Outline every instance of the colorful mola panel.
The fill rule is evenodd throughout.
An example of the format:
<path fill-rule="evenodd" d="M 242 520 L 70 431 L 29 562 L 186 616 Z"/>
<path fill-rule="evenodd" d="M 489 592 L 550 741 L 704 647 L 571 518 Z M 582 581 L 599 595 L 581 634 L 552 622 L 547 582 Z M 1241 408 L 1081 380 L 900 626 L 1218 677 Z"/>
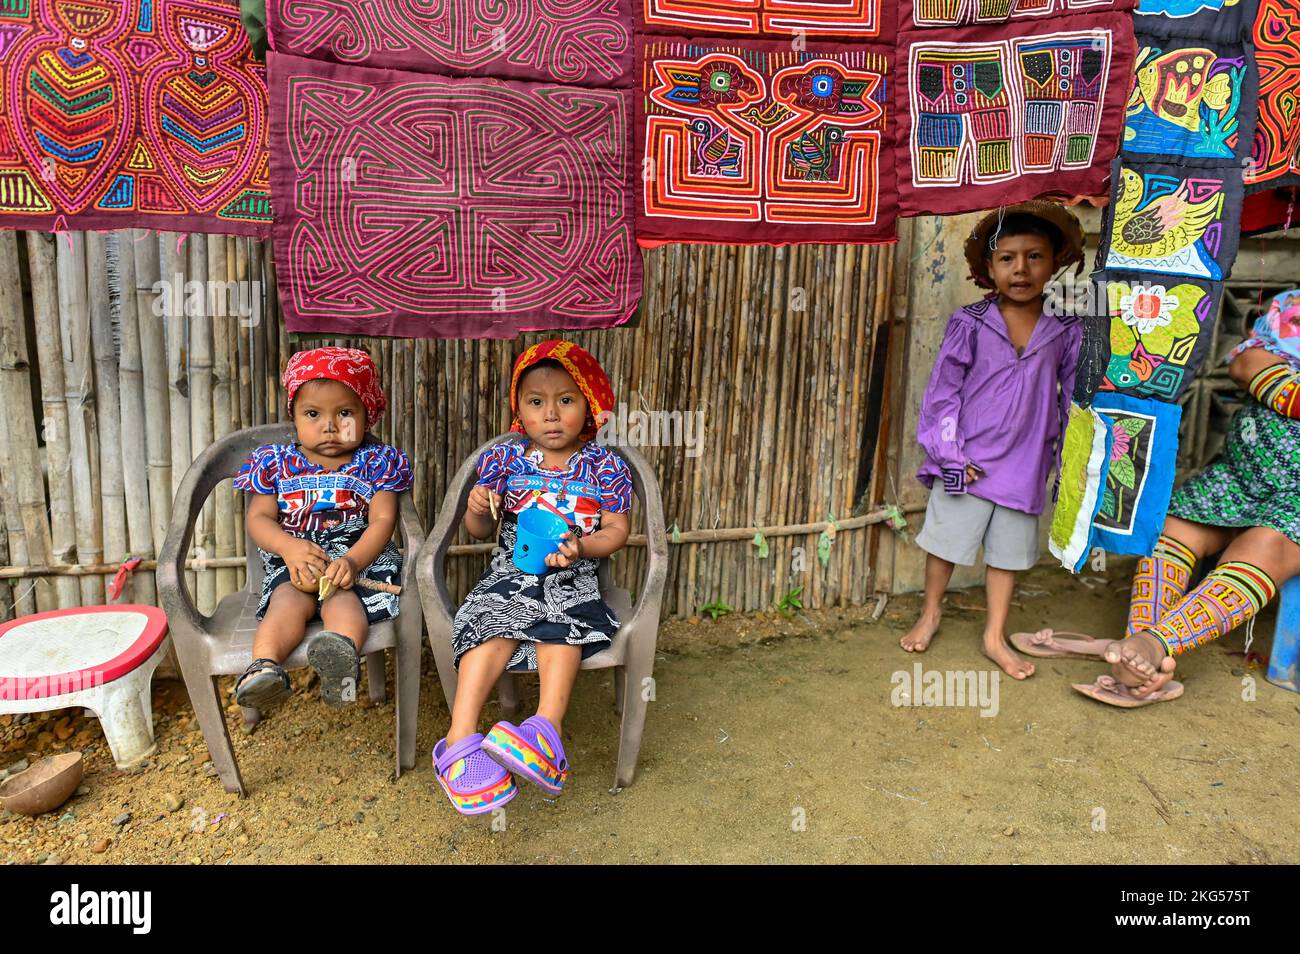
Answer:
<path fill-rule="evenodd" d="M 1104 193 L 1110 162 L 1118 148 L 1123 120 L 1123 104 L 1131 84 L 1134 43 L 1128 14 L 1109 13 L 1054 19 L 1049 32 L 1038 22 L 999 27 L 915 30 L 901 35 L 896 99 L 899 124 L 896 144 L 902 214 L 948 214 L 988 208 L 1050 194 L 1067 195 Z"/>
<path fill-rule="evenodd" d="M 1245 43 L 1221 44 L 1138 35 L 1139 47 L 1132 91 L 1127 105 L 1123 150 L 1132 159 L 1180 156 L 1188 164 L 1246 160 L 1252 149 L 1258 78 Z"/>
<path fill-rule="evenodd" d="M 889 39 L 893 37 L 892 4 L 881 0 L 632 0 L 639 3 L 639 26 L 647 32 L 689 35 L 736 35 L 753 37 L 772 35 L 851 38 L 863 41 Z"/>
<path fill-rule="evenodd" d="M 1252 33 L 1259 78 L 1259 105 L 1251 161 L 1246 180 L 1248 186 L 1259 188 L 1269 185 L 1286 185 L 1300 183 L 1300 0 L 1262 0 Z"/>
<path fill-rule="evenodd" d="M 291 331 L 420 337 L 513 337 L 522 331 L 608 327 L 625 322 L 635 313 L 641 293 L 641 258 L 633 234 L 630 178 L 631 92 L 475 78 L 453 78 L 334 64 L 271 53 L 269 59 L 276 216 L 274 238 L 286 326 Z"/>
<path fill-rule="evenodd" d="M 935 27 L 1000 24 L 1031 19 L 1054 18 L 1071 14 L 1129 10 L 1135 5 L 1135 0 L 901 0 L 899 7 L 899 29 L 909 29 L 913 27 Z"/>
<path fill-rule="evenodd" d="M 1228 276 L 1237 251 L 1243 187 L 1239 168 L 1199 169 L 1153 163 L 1131 166 L 1115 161 L 1116 186 L 1103 221 L 1100 260 L 1104 268 L 1139 271 L 1220 281 Z"/>
<path fill-rule="evenodd" d="M 1080 572 L 1091 550 L 1094 533 L 1093 522 L 1102 503 L 1102 487 L 1106 483 L 1114 437 L 1107 421 L 1093 409 L 1071 404 L 1066 427 L 1061 442 L 1058 491 L 1049 531 L 1049 549 L 1070 572 Z"/>
<path fill-rule="evenodd" d="M 1218 283 L 1200 283 L 1185 279 L 1172 281 L 1160 275 L 1134 276 L 1101 273 L 1099 277 L 1106 299 L 1110 321 L 1110 361 L 1098 389 L 1176 402 L 1197 372 L 1210 345 L 1222 286 Z"/>
<path fill-rule="evenodd" d="M 1113 554 L 1150 555 L 1165 522 L 1175 476 L 1178 435 L 1182 409 L 1179 405 L 1121 394 L 1098 394 L 1092 406 L 1110 424 L 1113 438 L 1108 467 L 1102 489 L 1102 500 L 1094 521 L 1094 543 Z"/>
<path fill-rule="evenodd" d="M 638 239 L 648 246 L 666 241 L 710 241 L 734 243 L 868 243 L 894 240 L 895 215 L 886 48 L 817 44 L 795 52 L 788 42 L 699 40 L 639 37 L 637 75 L 642 85 L 636 100 L 641 182 L 638 192 Z"/>
<path fill-rule="evenodd" d="M 253 59 L 235 0 L 0 0 L 0 76 L 5 84 L 0 100 L 0 227 L 58 231 L 134 227 L 256 235 L 268 235 L 271 221 L 266 133 L 267 96 L 263 67 Z"/>
<path fill-rule="evenodd" d="M 1245 39 L 1255 18 L 1258 0 L 1141 0 L 1133 12 L 1136 29 L 1142 32 L 1169 36 L 1214 40 L 1229 43 Z"/>
<path fill-rule="evenodd" d="M 387 0 L 383 3 L 361 3 L 356 0 L 269 0 L 268 11 L 271 44 L 277 52 L 330 60 L 339 63 L 429 72 L 452 76 L 483 76 L 606 87 L 631 85 L 633 54 L 631 0 L 436 0 Z"/>

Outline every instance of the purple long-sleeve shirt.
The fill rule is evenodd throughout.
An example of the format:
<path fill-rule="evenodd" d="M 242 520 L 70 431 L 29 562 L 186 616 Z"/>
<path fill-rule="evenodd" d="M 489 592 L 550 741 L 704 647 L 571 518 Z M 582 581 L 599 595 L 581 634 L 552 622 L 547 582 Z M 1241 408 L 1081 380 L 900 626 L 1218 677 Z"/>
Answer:
<path fill-rule="evenodd" d="M 1057 462 L 1059 439 L 1067 419 L 1082 336 L 1082 323 L 1074 317 L 1041 316 L 1022 354 L 1018 355 L 996 301 L 991 297 L 959 309 L 951 317 L 921 404 L 917 437 L 928 457 L 916 476 L 929 488 L 937 478 L 948 493 L 966 492 L 1012 509 L 1038 515 L 1044 510 L 1047 478 Z M 984 474 L 968 485 L 964 476 L 967 464 L 974 464 Z"/>

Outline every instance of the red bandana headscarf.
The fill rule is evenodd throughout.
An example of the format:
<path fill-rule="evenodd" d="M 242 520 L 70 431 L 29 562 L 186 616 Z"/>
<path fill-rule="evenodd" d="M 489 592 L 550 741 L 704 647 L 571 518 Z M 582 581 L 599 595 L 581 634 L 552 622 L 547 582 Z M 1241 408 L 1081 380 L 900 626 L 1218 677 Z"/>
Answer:
<path fill-rule="evenodd" d="M 526 349 L 515 362 L 510 385 L 510 399 L 513 418 L 511 430 L 518 433 L 525 433 L 519 417 L 518 388 L 519 380 L 528 369 L 545 359 L 556 360 L 573 379 L 588 402 L 588 417 L 586 426 L 580 436 L 584 440 L 591 440 L 596 436 L 604 413 L 612 411 L 614 396 L 609 379 L 594 357 L 572 342 L 555 339 L 541 342 Z"/>
<path fill-rule="evenodd" d="M 380 385 L 378 372 L 370 355 L 361 350 L 335 347 L 324 347 L 294 354 L 290 359 L 280 380 L 287 393 L 287 406 L 291 416 L 293 400 L 299 388 L 308 381 L 323 379 L 334 380 L 351 388 L 358 396 L 366 411 L 366 427 L 371 428 L 386 410 L 386 397 Z"/>

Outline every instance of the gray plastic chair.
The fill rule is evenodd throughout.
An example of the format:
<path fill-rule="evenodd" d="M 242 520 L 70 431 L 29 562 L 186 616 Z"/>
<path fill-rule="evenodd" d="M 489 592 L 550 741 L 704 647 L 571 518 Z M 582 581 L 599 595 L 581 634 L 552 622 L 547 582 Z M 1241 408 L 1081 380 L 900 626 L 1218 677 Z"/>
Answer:
<path fill-rule="evenodd" d="M 640 453 L 628 447 L 609 447 L 629 464 L 633 486 L 645 517 L 648 557 L 635 608 L 627 591 L 613 584 L 610 560 L 601 560 L 598 575 L 601 595 L 622 623 L 609 647 L 581 662 L 583 670 L 615 668 L 615 712 L 621 714 L 620 742 L 615 775 L 615 787 L 624 787 L 632 782 L 642 740 L 647 703 L 644 690 L 652 676 L 660 614 L 667 571 L 667 542 L 662 500 L 654 471 Z M 415 573 L 430 643 L 449 710 L 453 705 L 457 683 L 452 650 L 453 619 L 456 610 L 446 582 L 446 558 L 466 512 L 468 495 L 477 479 L 476 464 L 481 453 L 503 440 L 522 440 L 519 434 L 504 434 L 485 443 L 464 463 L 450 483 L 435 525 L 421 549 Z M 503 715 L 512 719 L 518 716 L 519 702 L 513 674 L 505 674 L 498 688 Z"/>
<path fill-rule="evenodd" d="M 188 552 L 196 519 L 212 491 L 222 480 L 232 477 L 254 448 L 262 444 L 293 441 L 292 429 L 284 423 L 241 429 L 213 443 L 192 463 L 176 494 L 170 526 L 157 569 L 158 590 L 187 688 L 214 765 L 226 791 L 247 795 L 232 746 L 215 677 L 239 674 L 249 665 L 263 572 L 261 555 L 251 539 L 247 539 L 247 587 L 222 599 L 211 617 L 200 615 L 184 583 L 184 555 Z M 409 491 L 399 495 L 399 526 L 405 546 L 403 585 L 398 619 L 372 625 L 363 648 L 371 700 L 385 701 L 385 649 L 395 649 L 396 729 L 396 773 L 414 766 L 419 693 L 421 621 L 418 600 L 410 580 L 424 534 Z M 283 664 L 286 669 L 305 667 L 307 642 L 321 627 L 318 619 L 308 627 L 307 636 Z M 251 727 L 261 718 L 257 709 L 243 708 L 245 724 Z"/>

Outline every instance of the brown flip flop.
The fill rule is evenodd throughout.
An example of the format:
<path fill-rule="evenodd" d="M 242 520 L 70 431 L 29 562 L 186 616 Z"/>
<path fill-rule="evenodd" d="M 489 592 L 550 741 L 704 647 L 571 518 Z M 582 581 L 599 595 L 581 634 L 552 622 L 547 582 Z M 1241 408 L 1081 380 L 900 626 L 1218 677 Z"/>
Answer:
<path fill-rule="evenodd" d="M 1184 693 L 1184 685 L 1177 681 L 1171 681 L 1162 688 L 1144 697 L 1137 697 L 1132 694 L 1132 690 L 1121 684 L 1110 675 L 1100 675 L 1093 684 L 1072 684 L 1075 690 L 1097 701 L 1121 708 L 1135 708 L 1175 699 Z"/>
<path fill-rule="evenodd" d="M 1093 659 L 1100 658 L 1111 640 L 1098 639 L 1088 634 L 1055 631 L 1051 629 L 1044 629 L 1034 633 L 1024 632 L 1014 633 L 1008 638 L 1015 649 L 1027 655 L 1042 658 L 1056 658 L 1069 657 Z"/>

